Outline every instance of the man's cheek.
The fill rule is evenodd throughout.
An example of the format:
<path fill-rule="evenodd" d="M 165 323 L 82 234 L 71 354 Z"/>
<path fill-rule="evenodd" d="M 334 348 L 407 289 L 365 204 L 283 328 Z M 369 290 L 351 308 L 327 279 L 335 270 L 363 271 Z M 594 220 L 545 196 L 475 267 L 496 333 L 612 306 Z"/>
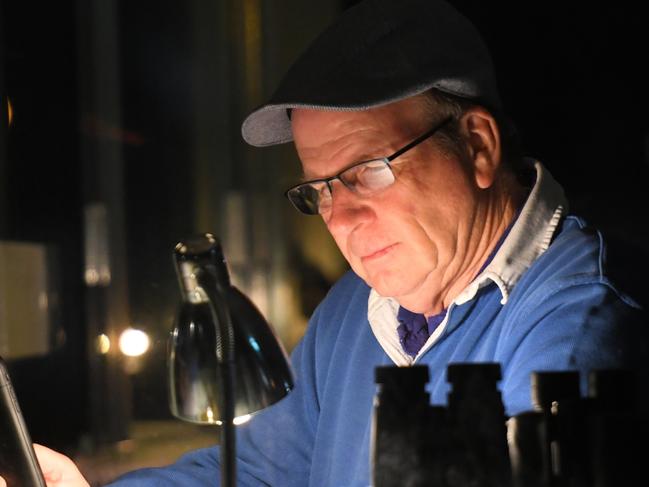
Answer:
<path fill-rule="evenodd" d="M 331 234 L 335 242 L 341 253 L 350 265 L 352 265 L 351 259 L 352 257 L 350 253 L 350 249 L 348 249 L 348 241 L 347 237 L 330 231 L 330 235 Z"/>

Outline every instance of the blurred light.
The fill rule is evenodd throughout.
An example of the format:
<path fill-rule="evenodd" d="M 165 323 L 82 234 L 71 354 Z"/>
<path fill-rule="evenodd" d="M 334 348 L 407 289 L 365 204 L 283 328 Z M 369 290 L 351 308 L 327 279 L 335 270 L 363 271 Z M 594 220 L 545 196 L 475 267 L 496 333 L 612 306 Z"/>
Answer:
<path fill-rule="evenodd" d="M 235 425 L 239 425 L 243 424 L 247 422 L 251 419 L 252 416 L 250 414 L 246 414 L 248 415 L 245 415 L 234 418 L 233 422 Z"/>
<path fill-rule="evenodd" d="M 67 340 L 67 336 L 65 331 L 61 326 L 56 332 L 55 339 L 55 343 L 58 348 L 62 347 L 66 344 Z"/>
<path fill-rule="evenodd" d="M 127 440 L 122 440 L 118 442 L 117 441 L 116 447 L 118 452 L 124 454 L 132 454 L 135 450 L 136 446 L 136 442 L 132 439 L 125 439 Z"/>
<path fill-rule="evenodd" d="M 119 348 L 124 355 L 131 357 L 135 357 L 143 355 L 149 348 L 150 342 L 148 335 L 144 331 L 132 328 L 128 328 L 121 333 L 119 340 Z"/>
<path fill-rule="evenodd" d="M 110 348 L 110 340 L 108 336 L 104 334 L 100 334 L 96 339 L 96 349 L 98 353 L 102 354 L 106 354 L 109 352 Z"/>
<path fill-rule="evenodd" d="M 48 311 L 47 310 L 49 306 L 49 301 L 47 292 L 43 291 L 39 293 L 38 300 L 38 308 L 44 311 Z"/>
<path fill-rule="evenodd" d="M 13 108 L 9 98 L 7 98 L 7 102 L 8 118 L 8 125 L 11 126 L 13 121 Z"/>
<path fill-rule="evenodd" d="M 99 276 L 98 272 L 94 269 L 86 269 L 84 275 L 85 281 L 87 285 L 91 287 L 99 284 Z"/>
<path fill-rule="evenodd" d="M 87 204 L 84 210 L 84 252 L 85 256 L 84 269 L 84 278 L 86 285 L 90 287 L 101 286 L 108 286 L 111 281 L 111 274 L 108 232 L 108 212 L 105 204 L 99 203 Z"/>
<path fill-rule="evenodd" d="M 247 422 L 251 419 L 252 415 L 251 414 L 248 414 L 240 416 L 234 418 L 233 420 L 233 424 L 238 426 Z M 214 422 L 218 425 L 222 425 L 222 420 L 218 420 Z M 208 416 L 210 416 L 211 410 L 209 407 L 208 409 L 210 409 L 208 412 Z M 213 417 L 213 412 L 211 415 L 212 419 Z"/>
<path fill-rule="evenodd" d="M 249 339 L 248 340 L 252 348 L 258 353 L 261 351 L 260 347 L 257 341 L 254 337 L 249 337 Z"/>

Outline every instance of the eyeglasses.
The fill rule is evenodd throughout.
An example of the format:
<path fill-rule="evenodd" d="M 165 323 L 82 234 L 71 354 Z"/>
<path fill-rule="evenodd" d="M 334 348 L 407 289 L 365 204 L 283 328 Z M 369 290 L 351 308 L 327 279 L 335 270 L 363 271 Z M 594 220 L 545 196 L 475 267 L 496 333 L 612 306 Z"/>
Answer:
<path fill-rule="evenodd" d="M 330 177 L 308 181 L 297 185 L 287 190 L 285 195 L 297 210 L 308 215 L 326 214 L 330 211 L 332 204 L 332 184 L 333 180 L 339 180 L 349 189 L 356 194 L 363 196 L 371 195 L 390 186 L 395 182 L 396 178 L 391 166 L 392 161 L 430 137 L 447 124 L 453 117 L 448 117 L 431 129 L 394 153 L 390 156 L 358 162 L 348 167 L 336 175 Z"/>

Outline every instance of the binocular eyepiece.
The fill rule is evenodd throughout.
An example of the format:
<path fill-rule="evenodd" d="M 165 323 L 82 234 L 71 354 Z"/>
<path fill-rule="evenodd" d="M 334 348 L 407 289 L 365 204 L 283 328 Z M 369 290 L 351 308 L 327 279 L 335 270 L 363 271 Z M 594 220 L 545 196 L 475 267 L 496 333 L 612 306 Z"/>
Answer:
<path fill-rule="evenodd" d="M 581 394 L 581 377 L 578 371 L 541 371 L 532 373 L 530 380 L 532 409 L 510 417 L 506 416 L 498 385 L 501 375 L 499 363 L 458 363 L 448 365 L 446 378 L 450 386 L 446 406 L 432 405 L 426 387 L 430 377 L 427 366 L 400 367 L 390 366 L 376 368 L 377 393 L 375 397 L 371 453 L 372 486 L 377 487 L 609 487 L 632 484 L 633 479 L 639 478 L 642 462 L 649 452 L 644 439 L 649 431 L 647 417 L 638 410 L 635 398 L 635 376 L 628 370 L 595 370 L 588 374 L 585 398 Z"/>

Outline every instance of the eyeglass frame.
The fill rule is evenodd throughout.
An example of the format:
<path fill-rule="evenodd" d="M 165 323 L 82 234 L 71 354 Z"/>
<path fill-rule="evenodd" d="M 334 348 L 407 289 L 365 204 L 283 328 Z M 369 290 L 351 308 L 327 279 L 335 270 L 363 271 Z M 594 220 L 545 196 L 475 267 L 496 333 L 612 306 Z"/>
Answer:
<path fill-rule="evenodd" d="M 374 158 L 357 162 L 352 164 L 333 176 L 305 181 L 291 187 L 284 192 L 284 195 L 299 212 L 306 215 L 316 215 L 321 214 L 319 210 L 320 205 L 318 203 L 315 212 L 303 211 L 290 195 L 293 191 L 305 186 L 309 186 L 313 187 L 313 183 L 325 183 L 330 195 L 331 200 L 333 201 L 333 191 L 332 182 L 337 179 L 346 187 L 356 194 L 358 194 L 353 185 L 348 184 L 341 176 L 345 173 L 359 166 L 374 162 L 383 162 L 391 172 L 394 178 L 393 182 L 376 191 L 390 187 L 396 180 L 391 163 L 398 157 L 417 146 L 427 139 L 433 136 L 453 119 L 453 116 L 448 116 L 429 130 L 393 153 L 389 156 L 381 158 Z"/>

